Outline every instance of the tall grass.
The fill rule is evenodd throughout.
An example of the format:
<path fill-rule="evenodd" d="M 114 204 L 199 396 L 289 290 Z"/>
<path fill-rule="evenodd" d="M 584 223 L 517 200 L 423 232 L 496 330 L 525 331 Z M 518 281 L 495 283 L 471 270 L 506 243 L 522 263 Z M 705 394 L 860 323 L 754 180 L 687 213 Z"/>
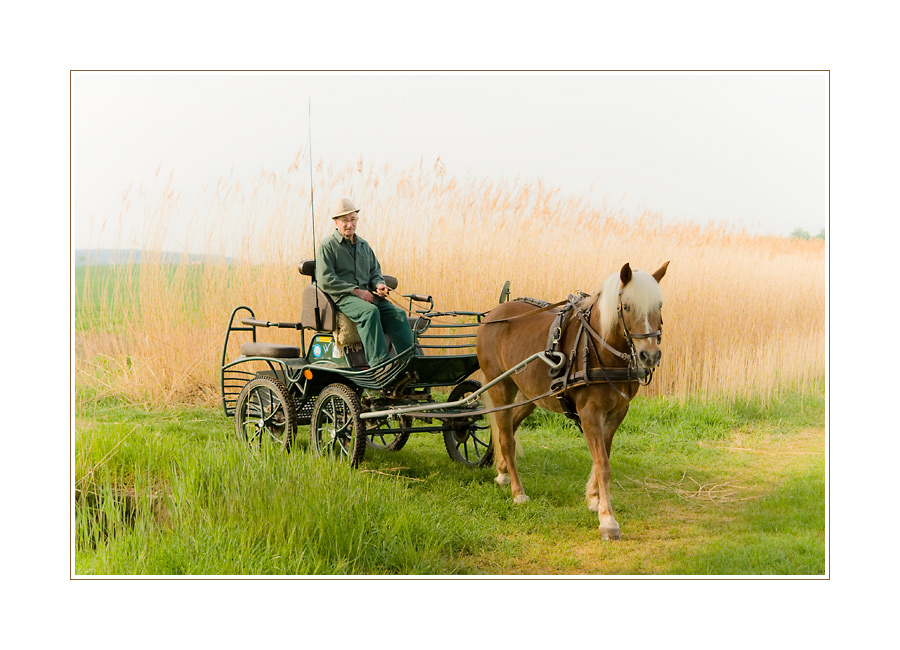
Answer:
<path fill-rule="evenodd" d="M 126 427 L 119 423 L 96 422 L 76 434 L 76 509 L 75 514 L 76 574 L 387 574 L 451 573 L 458 571 L 453 555 L 474 550 L 480 538 L 459 521 L 450 529 L 434 509 L 419 503 L 400 481 L 381 481 L 338 462 L 299 452 L 287 455 L 266 447 L 249 452 L 232 438 L 229 427 L 207 411 L 178 413 L 181 420 L 177 429 L 167 430 L 165 417 L 131 420 Z"/>
<path fill-rule="evenodd" d="M 605 203 L 596 205 L 539 182 L 450 176 L 440 162 L 397 170 L 360 161 L 347 165 L 316 166 L 315 228 L 311 225 L 309 174 L 300 151 L 293 165 L 282 173 L 263 172 L 249 183 L 227 178 L 203 193 L 199 207 L 185 219 L 171 179 L 160 178 L 157 187 L 127 192 L 118 224 L 122 247 L 157 252 L 173 246 L 168 238 L 182 220 L 190 224 L 177 238 L 183 250 L 231 257 L 232 264 L 163 264 L 163 260 L 107 270 L 88 266 L 76 287 L 76 369 L 79 400 L 114 395 L 136 403 L 215 402 L 222 341 L 229 312 L 240 303 L 251 306 L 258 317 L 283 321 L 300 319 L 300 294 L 308 280 L 297 273 L 296 263 L 313 255 L 314 245 L 332 230 L 327 207 L 337 198 L 348 195 L 362 208 L 359 232 L 376 250 L 385 272 L 400 278 L 400 293 L 415 291 L 431 294 L 440 309 L 489 310 L 497 301 L 503 280 L 511 280 L 513 295 L 557 300 L 577 289 L 591 291 L 626 261 L 649 272 L 671 259 L 662 287 L 666 296 L 663 364 L 649 390 L 649 395 L 770 395 L 785 387 L 813 390 L 825 373 L 827 266 L 825 243 L 751 235 L 729 226 L 668 223 L 652 213 L 630 215 Z M 265 331 L 265 340 L 297 343 L 300 334 L 290 331 Z"/>
<path fill-rule="evenodd" d="M 526 452 L 519 465 L 531 500 L 526 508 L 513 505 L 507 489 L 493 483 L 491 468 L 470 469 L 449 460 L 440 436 L 414 435 L 400 452 L 369 451 L 361 469 L 311 455 L 303 433 L 290 454 L 268 447 L 250 449 L 233 435 L 232 423 L 207 408 L 167 407 L 156 410 L 96 404 L 84 409 L 75 432 L 74 572 L 78 575 L 514 574 L 697 575 L 823 575 L 826 571 L 824 399 L 791 395 L 765 406 L 758 397 L 735 401 L 659 398 L 637 400 L 615 439 L 611 492 L 624 539 L 614 544 L 599 541 L 596 515 L 587 509 L 583 494 L 592 460 L 578 429 L 562 415 L 536 411 L 519 429 Z"/>

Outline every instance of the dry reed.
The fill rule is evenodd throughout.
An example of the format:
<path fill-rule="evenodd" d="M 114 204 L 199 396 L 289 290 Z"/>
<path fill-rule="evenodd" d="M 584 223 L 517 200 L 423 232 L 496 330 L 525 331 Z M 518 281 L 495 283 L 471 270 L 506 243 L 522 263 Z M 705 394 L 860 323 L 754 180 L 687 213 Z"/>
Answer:
<path fill-rule="evenodd" d="M 400 278 L 400 292 L 430 293 L 440 309 L 489 310 L 497 301 L 503 280 L 511 280 L 513 296 L 532 296 L 554 301 L 577 289 L 591 291 L 626 261 L 649 272 L 671 259 L 663 287 L 666 298 L 663 364 L 647 394 L 685 395 L 752 394 L 770 396 L 779 389 L 819 390 L 826 366 L 827 259 L 824 242 L 757 236 L 727 226 L 664 222 L 654 214 L 628 215 L 605 204 L 594 205 L 539 182 L 451 177 L 440 162 L 397 171 L 361 160 L 349 165 L 316 165 L 315 240 L 319 241 L 333 229 L 326 210 L 336 197 L 349 196 L 361 207 L 359 232 L 376 250 L 385 272 Z M 135 222 L 142 226 L 122 247 L 157 252 L 156 261 L 117 268 L 106 285 L 89 279 L 99 269 L 88 267 L 84 291 L 76 296 L 76 380 L 91 396 L 118 395 L 135 402 L 161 404 L 183 401 L 216 402 L 222 341 L 229 314 L 236 305 L 250 305 L 258 317 L 282 321 L 299 320 L 301 292 L 308 280 L 297 273 L 297 263 L 314 255 L 309 185 L 301 151 L 292 166 L 280 174 L 263 172 L 249 184 L 230 178 L 205 191 L 180 241 L 183 249 L 230 257 L 233 264 L 166 264 L 158 254 L 183 216 L 170 178 L 159 180 L 158 188 L 126 192 L 119 221 L 120 232 Z M 297 343 L 297 331 L 261 331 L 261 340 Z"/>

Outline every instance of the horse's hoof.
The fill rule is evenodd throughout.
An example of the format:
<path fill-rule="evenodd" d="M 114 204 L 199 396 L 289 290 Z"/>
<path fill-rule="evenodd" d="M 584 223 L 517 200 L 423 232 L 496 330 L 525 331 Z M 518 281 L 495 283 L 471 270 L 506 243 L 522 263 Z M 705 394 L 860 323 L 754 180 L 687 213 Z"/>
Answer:
<path fill-rule="evenodd" d="M 620 529 L 617 527 L 610 527 L 598 526 L 601 536 L 602 540 L 620 540 L 621 538 Z"/>
<path fill-rule="evenodd" d="M 513 500 L 515 505 L 516 504 L 524 504 L 528 502 L 530 498 L 526 495 L 524 494 L 520 494 L 515 496 Z"/>
<path fill-rule="evenodd" d="M 503 473 L 494 478 L 496 484 L 504 486 L 510 484 L 510 478 L 509 474 Z"/>

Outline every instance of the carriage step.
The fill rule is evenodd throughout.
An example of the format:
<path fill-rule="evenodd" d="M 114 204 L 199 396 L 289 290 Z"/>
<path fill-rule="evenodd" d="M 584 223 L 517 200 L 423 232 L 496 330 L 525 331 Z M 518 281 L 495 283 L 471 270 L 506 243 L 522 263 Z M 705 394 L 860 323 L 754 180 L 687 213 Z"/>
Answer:
<path fill-rule="evenodd" d="M 299 347 L 281 344 L 252 342 L 254 343 L 245 343 L 241 345 L 241 354 L 248 357 L 296 358 L 302 357 L 302 352 Z"/>

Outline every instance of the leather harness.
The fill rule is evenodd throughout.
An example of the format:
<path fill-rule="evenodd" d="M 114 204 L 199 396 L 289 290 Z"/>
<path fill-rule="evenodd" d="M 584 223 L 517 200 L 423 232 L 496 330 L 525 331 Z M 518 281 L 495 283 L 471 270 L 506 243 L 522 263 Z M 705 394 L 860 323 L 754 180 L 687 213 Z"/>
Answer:
<path fill-rule="evenodd" d="M 553 396 L 557 398 L 564 414 L 581 428 L 581 422 L 569 391 L 578 387 L 605 382 L 623 398 L 630 398 L 613 384 L 636 382 L 646 386 L 652 381 L 653 369 L 638 366 L 633 340 L 655 337 L 661 342 L 662 330 L 662 320 L 658 330 L 642 334 L 632 334 L 625 323 L 620 290 L 617 311 L 629 348 L 628 352 L 619 351 L 606 342 L 589 324 L 592 307 L 582 311 L 580 304 L 587 295 L 582 292 L 568 295 L 565 300 L 552 304 L 540 299 L 521 297 L 514 300 L 536 306 L 537 310 L 502 319 L 488 321 L 483 324 L 508 322 L 560 307 L 551 325 L 545 350 L 548 356 L 563 362 L 557 371 L 548 370 L 551 380 L 549 389 L 545 394 L 509 405 L 457 413 L 408 413 L 414 417 L 440 417 L 449 418 L 478 416 L 492 412 L 513 408 Z M 597 343 L 618 358 L 629 363 L 624 367 L 589 366 L 592 351 L 599 364 L 600 358 Z M 577 321 L 579 326 L 572 348 L 567 355 L 562 349 L 563 334 L 568 326 Z M 573 372 L 580 346 L 582 371 Z"/>
<path fill-rule="evenodd" d="M 545 301 L 529 298 L 515 299 L 539 307 L 541 312 L 561 305 L 550 327 L 545 351 L 549 356 L 566 362 L 557 370 L 548 370 L 551 380 L 549 394 L 555 394 L 564 414 L 581 428 L 581 422 L 569 391 L 576 387 L 605 382 L 624 398 L 629 399 L 613 382 L 637 382 L 647 386 L 652 379 L 653 370 L 637 366 L 635 349 L 631 339 L 656 337 L 661 340 L 661 330 L 644 334 L 631 334 L 625 323 L 619 295 L 618 314 L 629 345 L 629 353 L 618 351 L 607 343 L 589 324 L 592 306 L 583 311 L 580 306 L 587 294 L 579 292 L 567 296 L 565 301 L 551 305 Z M 600 354 L 595 343 L 599 343 L 616 357 L 628 362 L 628 367 L 590 367 L 591 352 L 599 362 Z M 577 322 L 579 326 L 572 348 L 567 355 L 562 349 L 563 334 L 569 324 Z M 575 363 L 580 350 L 582 371 L 574 372 Z M 538 312 L 530 312 L 519 316 L 529 316 Z"/>

